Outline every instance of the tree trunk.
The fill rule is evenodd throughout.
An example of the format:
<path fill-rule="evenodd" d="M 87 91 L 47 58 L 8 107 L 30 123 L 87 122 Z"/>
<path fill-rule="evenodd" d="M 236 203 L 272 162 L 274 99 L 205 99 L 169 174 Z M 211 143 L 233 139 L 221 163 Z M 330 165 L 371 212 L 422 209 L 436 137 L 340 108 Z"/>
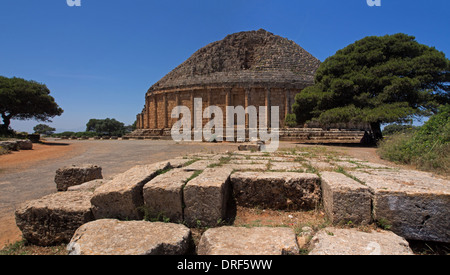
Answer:
<path fill-rule="evenodd" d="M 381 123 L 379 122 L 373 122 L 369 124 L 371 125 L 370 126 L 372 131 L 373 137 L 376 143 L 382 140 L 383 138 L 382 132 L 381 129 Z"/>
<path fill-rule="evenodd" d="M 8 131 L 10 125 L 11 119 L 11 115 L 7 115 L 3 113 L 1 115 L 3 120 L 3 124 L 1 125 L 0 126 L 1 129 L 5 131 Z"/>

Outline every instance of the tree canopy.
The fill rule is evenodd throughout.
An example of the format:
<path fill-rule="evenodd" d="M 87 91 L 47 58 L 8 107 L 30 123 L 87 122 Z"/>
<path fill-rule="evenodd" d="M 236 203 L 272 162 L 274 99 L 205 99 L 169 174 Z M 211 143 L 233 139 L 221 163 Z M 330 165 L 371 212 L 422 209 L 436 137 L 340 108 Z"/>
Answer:
<path fill-rule="evenodd" d="M 52 135 L 56 130 L 56 129 L 49 126 L 45 124 L 37 124 L 33 129 L 34 132 L 38 134 L 48 135 Z"/>
<path fill-rule="evenodd" d="M 89 132 L 95 132 L 102 135 L 115 136 L 121 136 L 125 134 L 126 132 L 126 128 L 124 124 L 125 123 L 120 122 L 115 119 L 112 119 L 109 118 L 105 119 L 90 119 L 88 123 L 86 125 L 86 131 Z"/>
<path fill-rule="evenodd" d="M 3 120 L 3 124 L 0 127 L 3 131 L 8 130 L 10 125 L 11 119 L 26 120 L 31 119 L 35 119 L 39 121 L 50 121 L 50 118 L 61 115 L 63 111 L 55 101 L 46 85 L 30 80 L 30 81 L 15 77 L 11 78 L 0 76 L 0 114 Z"/>
<path fill-rule="evenodd" d="M 436 113 L 439 106 L 450 102 L 450 62 L 443 53 L 434 48 L 418 43 L 413 36 L 402 34 L 396 34 L 379 37 L 375 36 L 367 37 L 352 44 L 339 51 L 333 56 L 326 59 L 320 66 L 315 77 L 315 84 L 305 89 L 296 96 L 293 108 L 298 123 L 302 124 L 311 120 L 326 124 L 344 122 L 367 123 L 371 126 L 375 139 L 382 139 L 381 124 L 388 123 L 400 123 L 409 122 L 414 118 L 429 116 Z"/>

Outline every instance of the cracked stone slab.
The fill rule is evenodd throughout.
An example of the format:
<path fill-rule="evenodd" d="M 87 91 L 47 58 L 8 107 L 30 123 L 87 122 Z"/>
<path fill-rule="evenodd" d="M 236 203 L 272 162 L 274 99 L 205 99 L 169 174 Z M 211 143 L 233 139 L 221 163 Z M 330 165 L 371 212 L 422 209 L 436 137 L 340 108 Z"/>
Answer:
<path fill-rule="evenodd" d="M 374 219 L 380 224 L 390 227 L 390 230 L 407 239 L 429 241 L 446 242 L 450 242 L 450 201 L 450 181 L 434 177 L 430 174 L 417 171 L 403 170 L 398 171 L 388 170 L 373 170 L 368 172 L 352 171 L 349 173 L 362 181 L 372 190 L 373 194 Z"/>
<path fill-rule="evenodd" d="M 352 229 L 325 228 L 318 232 L 313 238 L 310 243 L 311 250 L 309 255 L 413 255 L 413 252 L 409 246 L 409 243 L 403 238 L 393 233 L 394 232 L 379 230 L 381 231 L 364 232 Z"/>
<path fill-rule="evenodd" d="M 139 208 L 144 205 L 143 194 L 143 186 L 148 182 L 158 175 L 160 171 L 170 168 L 170 162 L 161 162 L 153 164 L 136 166 L 123 173 L 116 176 L 109 182 L 96 189 L 91 200 L 93 213 L 96 219 L 114 218 L 124 220 L 138 220 L 143 218 L 143 213 Z"/>
<path fill-rule="evenodd" d="M 153 223 L 144 221 L 121 221 L 110 219 L 104 219 L 91 222 L 83 225 L 76 231 L 67 248 L 69 255 L 182 255 L 187 254 L 190 248 L 191 238 L 191 234 L 190 229 L 183 225 L 157 222 Z"/>
<path fill-rule="evenodd" d="M 187 181 L 195 172 L 189 171 L 185 171 L 182 169 L 175 169 L 158 176 L 146 184 L 143 189 L 144 203 L 149 218 L 155 218 L 162 215 L 164 217 L 169 219 L 173 222 L 183 222 L 183 189 Z"/>
<path fill-rule="evenodd" d="M 202 236 L 197 251 L 198 255 L 294 255 L 299 254 L 299 249 L 296 238 L 295 232 L 291 228 L 259 227 L 250 228 L 240 227 L 221 227 L 207 230 Z"/>

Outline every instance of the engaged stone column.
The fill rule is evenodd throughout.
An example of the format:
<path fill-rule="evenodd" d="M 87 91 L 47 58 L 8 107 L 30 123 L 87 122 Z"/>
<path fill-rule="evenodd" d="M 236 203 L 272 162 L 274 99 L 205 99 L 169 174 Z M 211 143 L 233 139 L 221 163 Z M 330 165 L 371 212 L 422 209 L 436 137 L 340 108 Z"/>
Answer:
<path fill-rule="evenodd" d="M 246 88 L 245 91 L 244 108 L 247 112 L 248 105 L 249 107 L 250 96 L 251 88 Z M 249 115 L 246 111 L 245 118 L 245 128 L 248 129 L 249 127 Z"/>
<path fill-rule="evenodd" d="M 291 111 L 290 108 L 290 91 L 289 89 L 285 89 L 285 119 Z"/>
<path fill-rule="evenodd" d="M 265 104 L 267 109 L 266 110 L 266 122 L 267 128 L 270 128 L 271 126 L 271 107 L 270 109 L 271 101 L 270 99 L 271 95 L 271 90 L 270 88 L 266 88 L 265 99 Z"/>
<path fill-rule="evenodd" d="M 151 128 L 151 99 L 149 95 L 147 95 L 146 106 L 147 113 L 146 111 L 145 115 L 147 118 L 147 123 L 146 128 L 149 129 Z"/>
<path fill-rule="evenodd" d="M 154 129 L 157 129 L 158 127 L 158 123 L 157 125 L 158 120 L 157 109 L 157 100 L 156 95 L 153 95 L 153 103 L 154 111 L 153 109 L 154 114 L 153 121 L 154 125 Z"/>
<path fill-rule="evenodd" d="M 167 95 L 168 94 L 164 93 L 163 98 L 164 117 L 164 128 L 168 128 L 168 108 Z"/>

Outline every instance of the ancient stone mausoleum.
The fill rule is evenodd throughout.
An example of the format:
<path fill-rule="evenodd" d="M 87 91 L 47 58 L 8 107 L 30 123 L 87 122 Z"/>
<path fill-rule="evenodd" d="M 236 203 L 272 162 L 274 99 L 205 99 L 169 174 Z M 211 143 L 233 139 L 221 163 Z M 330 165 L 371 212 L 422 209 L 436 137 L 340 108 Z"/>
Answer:
<path fill-rule="evenodd" d="M 187 106 L 191 111 L 192 128 L 194 126 L 194 98 L 201 98 L 203 111 L 208 106 L 220 106 L 225 117 L 227 106 L 255 106 L 258 111 L 260 106 L 279 107 L 279 126 L 284 129 L 286 116 L 291 112 L 294 101 L 295 95 L 314 83 L 314 76 L 321 62 L 294 42 L 261 29 L 257 31 L 242 32 L 229 35 L 224 39 L 210 44 L 200 49 L 184 62 L 152 86 L 146 93 L 144 110 L 137 117 L 137 130 L 129 137 L 143 137 L 170 136 L 170 129 L 180 118 L 171 119 L 171 112 L 177 106 Z M 310 136 L 311 131 L 291 131 L 285 135 L 300 137 Z M 263 115 L 258 114 L 258 119 L 264 119 L 270 128 L 270 111 Z M 245 125 L 247 129 L 249 125 L 249 118 L 247 114 Z M 211 120 L 203 118 L 203 126 Z M 224 128 L 226 123 L 224 118 Z"/>

